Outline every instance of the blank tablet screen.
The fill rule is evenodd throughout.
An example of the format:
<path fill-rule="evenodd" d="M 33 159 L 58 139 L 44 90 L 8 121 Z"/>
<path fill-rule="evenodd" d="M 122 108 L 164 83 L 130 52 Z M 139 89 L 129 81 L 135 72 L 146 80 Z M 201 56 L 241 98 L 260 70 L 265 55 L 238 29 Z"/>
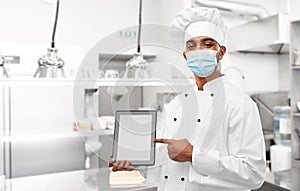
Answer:
<path fill-rule="evenodd" d="M 134 111 L 117 111 L 116 114 L 115 132 L 114 137 L 113 153 L 113 157 L 117 160 L 124 160 L 131 161 L 133 165 L 152 165 L 154 164 L 155 144 L 151 141 L 155 138 L 156 116 L 156 111 L 148 111 L 140 110 Z"/>

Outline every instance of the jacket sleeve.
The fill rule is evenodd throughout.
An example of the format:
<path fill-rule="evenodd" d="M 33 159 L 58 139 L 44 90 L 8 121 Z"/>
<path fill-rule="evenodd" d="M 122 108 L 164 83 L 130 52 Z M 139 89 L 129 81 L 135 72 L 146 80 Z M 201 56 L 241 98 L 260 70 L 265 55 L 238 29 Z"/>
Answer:
<path fill-rule="evenodd" d="M 243 101 L 233 107 L 229 116 L 228 143 L 228 155 L 223 155 L 217 150 L 210 149 L 204 153 L 200 151 L 206 150 L 205 148 L 193 147 L 192 164 L 190 174 L 190 181 L 199 184 L 224 188 L 228 188 L 237 189 L 241 188 L 248 189 L 255 189 L 260 187 L 264 181 L 265 171 L 265 145 L 258 110 L 256 105 L 248 96 Z"/>

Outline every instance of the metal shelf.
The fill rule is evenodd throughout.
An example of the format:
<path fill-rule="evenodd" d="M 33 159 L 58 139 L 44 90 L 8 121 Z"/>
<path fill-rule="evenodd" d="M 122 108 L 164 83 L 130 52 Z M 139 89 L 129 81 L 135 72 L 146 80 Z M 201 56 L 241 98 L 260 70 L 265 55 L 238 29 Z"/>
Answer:
<path fill-rule="evenodd" d="M 300 167 L 300 160 L 298 159 L 293 159 L 292 164 L 293 166 Z"/>
<path fill-rule="evenodd" d="M 151 79 L 101 79 L 97 80 L 97 86 L 190 86 L 194 84 L 194 79 L 164 79 L 166 80 L 160 79 L 153 79 L 149 78 Z"/>
<path fill-rule="evenodd" d="M 299 24 L 300 22 L 300 17 L 292 17 L 291 19 L 291 23 L 294 24 Z"/>
<path fill-rule="evenodd" d="M 51 131 L 22 131 L 12 131 L 11 130 L 10 135 L 6 135 L 0 136 L 0 143 L 7 142 L 29 141 L 38 140 L 56 139 L 67 138 L 71 138 L 82 137 L 82 138 L 90 136 L 91 136 L 112 135 L 115 131 L 110 129 L 100 130 L 102 129 L 96 130 L 73 131 L 72 128 L 64 128 L 62 129 L 58 129 Z"/>
<path fill-rule="evenodd" d="M 292 115 L 296 117 L 300 117 L 300 113 L 293 113 Z"/>
<path fill-rule="evenodd" d="M 300 65 L 295 65 L 291 66 L 291 69 L 296 70 L 300 69 Z"/>
<path fill-rule="evenodd" d="M 15 86 L 74 86 L 75 79 L 67 78 L 58 78 L 54 79 L 40 78 L 6 78 L 4 79 L 0 79 L 0 86 L 4 87 Z M 82 80 L 80 81 L 85 82 L 87 81 L 82 81 Z"/>
<path fill-rule="evenodd" d="M 229 29 L 228 42 L 229 52 L 237 52 L 259 53 L 280 54 L 284 54 L 289 53 L 289 24 L 290 26 L 288 14 L 282 13 L 278 14 L 274 15 L 261 19 L 253 21 L 243 24 L 232 27 Z M 246 35 L 255 36 L 255 38 L 242 38 Z M 246 31 L 249 33 L 245 34 L 245 32 Z M 237 41 L 236 39 L 242 39 Z"/>
<path fill-rule="evenodd" d="M 120 54 L 112 53 L 99 53 L 99 57 L 105 59 L 113 59 L 128 60 L 132 58 L 133 57 L 133 53 L 124 53 Z M 157 54 L 153 53 L 144 53 L 143 55 L 144 59 L 153 59 L 157 57 Z"/>
<path fill-rule="evenodd" d="M 300 136 L 298 130 L 300 129 L 298 128 L 300 116 L 300 112 L 297 112 L 296 107 L 295 109 L 296 104 L 295 104 L 299 99 L 299 88 L 298 83 L 300 79 L 300 77 L 298 73 L 299 70 L 300 72 L 300 67 L 299 65 L 295 65 L 296 58 L 294 52 L 293 54 L 293 50 L 298 49 L 300 46 L 299 36 L 300 26 L 300 22 L 298 19 L 297 21 L 293 20 L 290 26 L 290 67 L 292 72 L 291 73 L 291 83 L 290 94 L 291 102 L 294 107 L 293 106 L 294 113 L 293 111 L 292 116 L 294 120 L 292 120 L 292 129 L 296 130 L 292 132 L 291 136 L 295 138 L 292 139 L 292 147 L 293 147 L 292 151 L 292 155 L 296 158 L 300 158 L 299 146 Z M 293 164 L 294 164 L 300 167 L 300 160 L 293 160 Z"/>
<path fill-rule="evenodd" d="M 25 78 L 8 78 L 6 79 L 0 79 L 0 86 L 4 87 L 15 86 L 80 86 L 89 87 L 112 86 L 190 86 L 195 84 L 194 79 L 157 79 L 153 78 L 141 79 L 104 79 L 106 78 L 94 80 L 90 79 L 72 79 L 68 78 L 60 79 L 47 79 Z"/>

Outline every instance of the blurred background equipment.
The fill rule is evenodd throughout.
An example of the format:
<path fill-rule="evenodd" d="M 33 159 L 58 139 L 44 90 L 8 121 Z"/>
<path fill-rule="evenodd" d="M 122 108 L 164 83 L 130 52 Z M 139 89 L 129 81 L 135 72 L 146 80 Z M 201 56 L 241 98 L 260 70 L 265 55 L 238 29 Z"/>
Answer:
<path fill-rule="evenodd" d="M 114 129 L 115 119 L 115 117 L 113 116 L 102 116 L 98 118 L 98 121 L 101 129 Z"/>
<path fill-rule="evenodd" d="M 256 102 L 259 112 L 262 126 L 264 135 L 267 154 L 267 160 L 271 160 L 270 153 L 270 149 L 271 145 L 275 144 L 274 141 L 274 117 L 273 108 L 276 106 L 288 106 L 288 92 L 284 91 L 278 91 L 276 92 L 270 92 L 258 93 L 251 95 L 251 98 Z"/>
<path fill-rule="evenodd" d="M 291 167 L 291 147 L 282 146 L 276 145 L 272 145 L 271 148 L 271 168 L 272 172 L 280 171 L 290 169 Z"/>
<path fill-rule="evenodd" d="M 274 132 L 274 119 L 273 108 L 276 106 L 288 106 L 288 92 L 286 91 L 278 91 L 276 92 L 268 92 L 256 93 L 252 95 L 251 96 L 251 97 L 256 103 L 258 107 L 262 125 L 264 131 Z"/>
<path fill-rule="evenodd" d="M 108 94 L 116 101 L 119 101 L 124 95 L 128 93 L 128 91 L 129 91 L 127 87 L 121 86 L 110 86 L 105 89 Z M 119 72 L 116 70 L 109 69 L 111 70 L 106 70 L 105 73 L 105 78 L 118 78 L 119 76 Z"/>
<path fill-rule="evenodd" d="M 5 57 L 0 55 L 0 70 L 2 70 L 0 76 L 0 77 L 4 76 L 2 77 L 9 77 L 9 76 L 6 69 L 4 65 L 5 63 Z"/>
<path fill-rule="evenodd" d="M 129 60 L 126 64 L 126 69 L 123 77 L 126 78 L 145 78 L 149 77 L 149 67 L 147 61 L 143 58 L 143 54 L 141 52 L 141 42 L 140 44 L 141 39 L 141 35 L 142 19 L 142 0 L 140 0 L 139 3 L 139 19 L 138 32 L 137 47 L 137 51 L 138 52 L 134 53 L 133 58 Z"/>
<path fill-rule="evenodd" d="M 290 147 L 291 145 L 291 122 L 290 117 L 291 108 L 288 106 L 276 106 L 273 108 L 274 114 L 274 140 L 277 145 L 286 146 Z"/>
<path fill-rule="evenodd" d="M 251 3 L 237 2 L 239 1 L 221 0 L 196 0 L 194 4 L 194 6 L 201 6 L 208 7 L 217 8 L 222 11 L 228 13 L 241 15 L 252 16 L 256 17 L 259 19 L 269 16 L 269 14 L 267 10 L 264 7 L 257 4 Z"/>
<path fill-rule="evenodd" d="M 109 69 L 111 70 L 106 70 L 104 76 L 106 78 L 118 78 L 119 76 L 119 72 L 116 70 Z"/>
<path fill-rule="evenodd" d="M 296 58 L 295 65 L 299 66 L 300 64 L 300 49 L 294 49 L 293 53 L 295 54 Z"/>
<path fill-rule="evenodd" d="M 39 58 L 38 62 L 39 66 L 34 75 L 34 77 L 43 77 L 41 78 L 47 77 L 52 78 L 61 77 L 65 77 L 63 67 L 65 63 L 64 62 L 58 55 L 57 53 L 58 51 L 55 47 L 55 36 L 57 23 L 59 11 L 59 0 L 57 0 L 56 6 L 56 10 L 54 26 L 52 35 L 51 48 L 48 48 L 47 52 L 48 53 L 40 58 Z"/>

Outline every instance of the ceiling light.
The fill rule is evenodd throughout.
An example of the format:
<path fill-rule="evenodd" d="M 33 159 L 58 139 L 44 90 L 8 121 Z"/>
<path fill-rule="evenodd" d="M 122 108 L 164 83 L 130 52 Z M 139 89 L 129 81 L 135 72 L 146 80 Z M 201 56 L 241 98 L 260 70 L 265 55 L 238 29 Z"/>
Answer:
<path fill-rule="evenodd" d="M 137 51 L 138 52 L 134 53 L 133 58 L 129 60 L 126 64 L 126 69 L 123 77 L 126 78 L 147 78 L 149 75 L 149 69 L 147 61 L 143 58 L 143 56 L 141 52 L 141 47 L 140 43 L 141 35 L 142 17 L 142 0 L 140 0 L 139 9 L 139 21 L 137 45 Z"/>
<path fill-rule="evenodd" d="M 61 77 L 65 77 L 64 70 L 63 71 L 64 61 L 58 56 L 57 52 L 59 51 L 55 48 L 55 36 L 57 23 L 59 10 L 59 0 L 56 0 L 56 10 L 55 19 L 52 36 L 51 47 L 52 48 L 48 48 L 47 52 L 48 53 L 40 58 L 39 58 L 38 62 L 39 66 L 34 75 L 34 77 L 39 77 L 43 78 L 47 77 L 52 78 Z M 48 0 L 42 0 L 45 2 L 51 2 Z"/>

